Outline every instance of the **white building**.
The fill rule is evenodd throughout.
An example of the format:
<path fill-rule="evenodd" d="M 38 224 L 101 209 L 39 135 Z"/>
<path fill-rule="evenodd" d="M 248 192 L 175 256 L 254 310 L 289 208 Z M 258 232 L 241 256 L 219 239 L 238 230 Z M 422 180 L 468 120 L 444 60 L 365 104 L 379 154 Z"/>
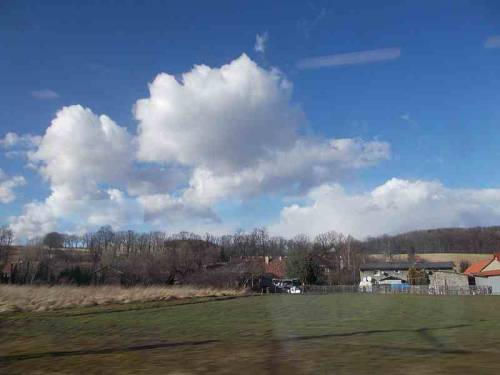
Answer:
<path fill-rule="evenodd" d="M 478 286 L 487 286 L 491 288 L 493 294 L 500 294 L 500 253 L 494 253 L 491 259 L 484 260 L 471 265 L 471 266 L 463 272 L 471 277 L 474 277 L 475 283 Z"/>

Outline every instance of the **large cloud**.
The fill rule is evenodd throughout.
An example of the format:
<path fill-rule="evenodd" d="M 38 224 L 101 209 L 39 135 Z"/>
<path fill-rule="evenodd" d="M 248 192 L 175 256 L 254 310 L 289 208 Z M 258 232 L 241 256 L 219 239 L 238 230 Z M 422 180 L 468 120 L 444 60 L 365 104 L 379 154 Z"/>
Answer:
<path fill-rule="evenodd" d="M 216 214 L 211 210 L 210 206 L 198 204 L 194 202 L 187 201 L 181 197 L 174 197 L 167 194 L 153 194 L 151 195 L 144 195 L 138 198 L 138 199 L 144 210 L 144 217 L 146 221 L 153 222 L 157 227 L 162 226 L 163 227 L 180 222 L 186 224 L 190 222 L 193 223 L 199 218 L 203 222 L 221 222 Z"/>
<path fill-rule="evenodd" d="M 390 146 L 383 142 L 367 142 L 351 139 L 320 139 L 301 136 L 299 131 L 304 121 L 303 113 L 291 101 L 292 86 L 276 69 L 266 70 L 261 68 L 247 56 L 243 55 L 219 69 L 196 65 L 193 70 L 182 75 L 181 83 L 169 74 L 159 74 L 150 86 L 150 97 L 136 102 L 135 115 L 139 122 L 139 159 L 150 162 L 179 163 L 193 168 L 188 190 L 184 194 L 185 199 L 208 204 L 224 198 L 245 198 L 264 193 L 288 190 L 304 190 L 323 182 L 335 179 L 348 170 L 369 166 L 390 157 Z"/>
<path fill-rule="evenodd" d="M 119 126 L 105 115 L 97 116 L 90 109 L 77 105 L 62 108 L 51 123 L 41 141 L 38 150 L 30 155 L 31 162 L 39 163 L 41 172 L 49 181 L 53 188 L 66 188 L 66 194 L 70 194 L 75 200 L 90 194 L 99 194 L 99 184 L 109 184 L 122 181 L 130 169 L 133 161 L 133 150 L 131 146 L 131 138 L 126 129 Z"/>
<path fill-rule="evenodd" d="M 283 209 L 279 223 L 273 227 L 273 231 L 286 235 L 293 235 L 300 232 L 315 234 L 333 229 L 337 231 L 350 234 L 360 238 L 372 235 L 389 234 L 411 230 L 453 226 L 494 225 L 500 221 L 500 189 L 450 189 L 437 182 L 403 180 L 394 178 L 368 192 L 361 194 L 348 194 L 339 184 L 325 184 L 310 191 L 306 198 L 309 202 L 302 205 L 294 204 Z"/>
<path fill-rule="evenodd" d="M 182 82 L 178 82 L 174 76 L 165 73 L 158 75 L 150 86 L 150 97 L 136 102 L 135 115 L 139 122 L 139 158 L 144 161 L 169 162 L 176 162 L 191 166 L 199 166 L 218 171 L 231 171 L 250 166 L 258 160 L 267 158 L 275 149 L 290 145 L 294 140 L 296 130 L 303 120 L 301 111 L 290 104 L 291 84 L 276 70 L 265 71 L 245 55 L 220 68 L 213 68 L 203 65 L 195 66 L 192 71 L 182 75 Z"/>
<path fill-rule="evenodd" d="M 72 230 L 79 230 L 106 224 L 119 228 L 132 222 L 134 217 L 140 215 L 142 208 L 118 188 L 134 183 L 134 151 L 132 138 L 125 129 L 119 126 L 106 116 L 98 116 L 89 109 L 76 105 L 62 108 L 57 114 L 41 140 L 38 149 L 29 154 L 29 158 L 50 184 L 51 194 L 44 202 L 33 202 L 25 206 L 22 215 L 11 218 L 11 225 L 18 238 L 28 238 L 56 228 L 64 222 L 69 223 Z"/>
<path fill-rule="evenodd" d="M 14 232 L 16 240 L 17 241 L 24 239 L 28 239 L 45 234 L 56 229 L 57 229 L 57 220 L 50 208 L 43 202 L 30 202 L 23 207 L 23 212 L 21 215 L 10 218 L 10 227 Z"/>
<path fill-rule="evenodd" d="M 299 140 L 289 149 L 275 151 L 269 159 L 259 161 L 253 166 L 228 174 L 217 174 L 208 169 L 200 168 L 195 170 L 190 181 L 190 187 L 185 193 L 186 198 L 207 204 L 227 197 L 246 198 L 253 197 L 259 194 L 276 191 L 293 191 L 297 193 L 304 192 L 312 186 L 316 186 L 326 181 L 331 181 L 339 178 L 348 171 L 370 166 L 388 158 L 390 154 L 389 145 L 383 142 L 366 142 L 355 139 L 334 139 L 330 140 Z"/>
<path fill-rule="evenodd" d="M 28 153 L 29 161 L 50 184 L 51 194 L 44 202 L 36 202 L 26 205 L 22 215 L 10 220 L 19 237 L 29 236 L 66 223 L 64 227 L 78 230 L 103 224 L 110 224 L 117 228 L 148 222 L 163 229 L 175 227 L 176 223 L 185 223 L 187 230 L 194 223 L 200 228 L 220 222 L 212 207 L 220 200 L 245 199 L 269 193 L 302 193 L 320 184 L 336 181 L 346 173 L 375 164 L 390 157 L 390 146 L 384 142 L 353 139 L 328 139 L 302 135 L 305 118 L 300 108 L 291 101 L 292 86 L 277 69 L 262 69 L 244 54 L 228 64 L 216 69 L 201 65 L 182 75 L 180 82 L 170 74 L 160 73 L 150 85 L 150 97 L 136 101 L 134 111 L 138 124 L 137 135 L 133 135 L 105 115 L 98 115 L 79 105 L 64 107 L 59 111 L 42 137 L 24 140 L 39 146 Z M 11 135 L 4 141 L 10 144 L 19 142 L 20 137 Z"/>
<path fill-rule="evenodd" d="M 136 226 L 142 223 L 142 207 L 133 199 L 127 197 L 125 193 L 117 189 L 110 189 L 101 192 L 99 197 L 88 198 L 90 197 L 75 198 L 64 188 L 53 188 L 52 194 L 43 202 L 32 202 L 24 206 L 22 215 L 10 218 L 10 225 L 14 232 L 17 240 L 27 239 L 42 235 L 50 231 L 60 229 L 62 224 L 67 224 L 70 232 L 82 232 L 94 229 L 104 225 L 110 225 L 116 229 L 124 229 Z"/>
<path fill-rule="evenodd" d="M 169 189 L 175 189 L 179 180 L 186 179 L 185 173 L 177 168 L 166 169 L 156 166 L 144 165 L 138 166 L 135 162 L 136 147 L 133 138 L 125 128 L 121 127 L 105 115 L 98 116 L 89 109 L 78 105 L 61 108 L 39 143 L 39 148 L 29 154 L 30 162 L 34 164 L 50 184 L 51 194 L 42 202 L 34 202 L 25 206 L 22 215 L 11 218 L 11 225 L 18 238 L 27 238 L 42 234 L 63 224 L 72 231 L 81 231 L 95 228 L 102 225 L 110 225 L 116 229 L 131 227 L 150 219 L 150 214 L 145 209 L 141 196 L 150 196 Z M 183 212 L 181 200 L 171 209 Z M 196 210 L 183 209 L 196 214 Z"/>

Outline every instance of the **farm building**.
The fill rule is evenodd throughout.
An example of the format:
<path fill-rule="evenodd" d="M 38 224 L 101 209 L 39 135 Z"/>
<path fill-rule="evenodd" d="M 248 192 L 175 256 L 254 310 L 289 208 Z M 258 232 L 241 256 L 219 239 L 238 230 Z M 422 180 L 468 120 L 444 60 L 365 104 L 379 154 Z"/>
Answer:
<path fill-rule="evenodd" d="M 276 257 L 268 256 L 238 256 L 236 257 L 231 257 L 228 266 L 234 270 L 241 273 L 264 274 L 269 274 L 277 278 L 284 278 L 286 271 L 286 263 L 285 258 L 280 256 Z"/>
<path fill-rule="evenodd" d="M 500 253 L 494 253 L 490 259 L 484 260 L 473 264 L 463 272 L 467 275 L 474 278 L 475 285 L 480 286 L 486 286 L 491 287 L 492 293 L 496 294 L 500 294 Z"/>
<path fill-rule="evenodd" d="M 265 256 L 264 259 L 264 266 L 265 272 L 271 274 L 275 277 L 282 278 L 285 276 L 286 272 L 286 263 L 284 258 L 280 256 L 275 258 L 269 256 Z"/>
<path fill-rule="evenodd" d="M 240 286 L 249 287 L 258 290 L 263 290 L 267 288 L 273 288 L 273 284 L 272 280 L 275 278 L 281 278 L 285 277 L 286 271 L 286 262 L 284 258 L 280 256 L 275 257 L 269 256 L 232 256 L 228 263 L 223 266 L 228 272 L 239 279 Z"/>
<path fill-rule="evenodd" d="M 414 268 L 419 271 L 423 270 L 429 274 L 436 271 L 453 271 L 454 267 L 454 262 L 385 262 L 383 263 L 368 263 L 360 266 L 360 280 L 370 280 L 371 283 L 378 284 L 403 284 L 408 282 L 408 272 L 410 268 Z"/>
<path fill-rule="evenodd" d="M 460 288 L 469 288 L 469 279 L 468 275 L 463 274 L 448 270 L 438 270 L 429 272 L 429 280 L 430 282 L 429 287 L 434 288 L 453 288 L 451 289 Z"/>

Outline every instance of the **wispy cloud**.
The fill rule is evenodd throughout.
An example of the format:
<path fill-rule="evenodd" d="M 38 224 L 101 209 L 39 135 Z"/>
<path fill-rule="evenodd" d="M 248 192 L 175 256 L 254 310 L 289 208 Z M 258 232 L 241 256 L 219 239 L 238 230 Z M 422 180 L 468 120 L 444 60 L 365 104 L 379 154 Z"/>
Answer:
<path fill-rule="evenodd" d="M 39 90 L 34 90 L 30 92 L 31 96 L 36 99 L 39 100 L 47 100 L 56 99 L 60 97 L 58 93 L 53 90 L 49 89 L 43 89 Z"/>
<path fill-rule="evenodd" d="M 495 35 L 487 38 L 484 44 L 484 47 L 487 48 L 500 48 L 500 35 Z"/>
<path fill-rule="evenodd" d="M 401 115 L 401 117 L 400 118 L 406 122 L 412 125 L 414 125 L 418 126 L 417 120 L 416 122 L 408 113 Z"/>
<path fill-rule="evenodd" d="M 99 72 L 101 73 L 110 71 L 110 68 L 104 64 L 99 62 L 89 62 L 84 65 L 86 69 L 90 70 L 94 72 Z"/>
<path fill-rule="evenodd" d="M 326 67 L 331 67 L 348 65 L 372 63 L 389 60 L 398 59 L 401 54 L 400 48 L 388 48 L 384 49 L 368 50 L 349 53 L 339 54 L 302 59 L 297 64 L 298 69 L 314 69 Z"/>
<path fill-rule="evenodd" d="M 325 8 L 321 8 L 319 12 L 312 20 L 308 20 L 304 19 L 299 20 L 298 25 L 299 29 L 301 29 L 304 34 L 305 38 L 309 38 L 310 34 L 313 30 L 322 20 L 325 16 L 326 16 L 327 12 Z"/>
<path fill-rule="evenodd" d="M 19 135 L 13 132 L 9 132 L 2 138 L 0 138 L 0 149 L 5 149 L 6 151 L 4 155 L 10 159 L 27 157 L 29 153 L 33 151 L 40 144 L 42 137 L 37 135 L 25 134 Z"/>
<path fill-rule="evenodd" d="M 7 149 L 10 149 L 15 147 L 28 148 L 33 148 L 39 145 L 42 137 L 37 135 L 25 134 L 19 135 L 13 132 L 9 132 L 2 138 L 0 138 L 0 147 Z"/>
<path fill-rule="evenodd" d="M 26 181 L 24 177 L 19 175 L 11 177 L 6 174 L 1 168 L 0 171 L 0 203 L 5 204 L 12 202 L 16 199 L 15 189 L 26 184 Z"/>
<path fill-rule="evenodd" d="M 258 52 L 264 53 L 266 48 L 266 44 L 268 39 L 268 33 L 267 31 L 262 34 L 257 34 L 256 36 L 256 40 L 254 48 L 255 51 Z"/>

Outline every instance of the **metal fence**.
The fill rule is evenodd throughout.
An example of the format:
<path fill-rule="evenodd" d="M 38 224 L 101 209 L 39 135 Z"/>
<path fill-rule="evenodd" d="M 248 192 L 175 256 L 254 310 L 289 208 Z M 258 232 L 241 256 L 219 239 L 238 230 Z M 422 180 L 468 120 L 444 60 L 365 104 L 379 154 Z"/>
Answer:
<path fill-rule="evenodd" d="M 405 286 L 397 285 L 375 285 L 368 287 L 361 287 L 353 285 L 335 285 L 331 286 L 315 285 L 310 285 L 302 287 L 303 293 L 316 294 L 352 293 L 392 294 L 406 294 L 429 295 L 492 295 L 492 288 L 487 286 L 452 287 L 432 287 L 425 285 L 415 285 L 401 284 Z"/>

